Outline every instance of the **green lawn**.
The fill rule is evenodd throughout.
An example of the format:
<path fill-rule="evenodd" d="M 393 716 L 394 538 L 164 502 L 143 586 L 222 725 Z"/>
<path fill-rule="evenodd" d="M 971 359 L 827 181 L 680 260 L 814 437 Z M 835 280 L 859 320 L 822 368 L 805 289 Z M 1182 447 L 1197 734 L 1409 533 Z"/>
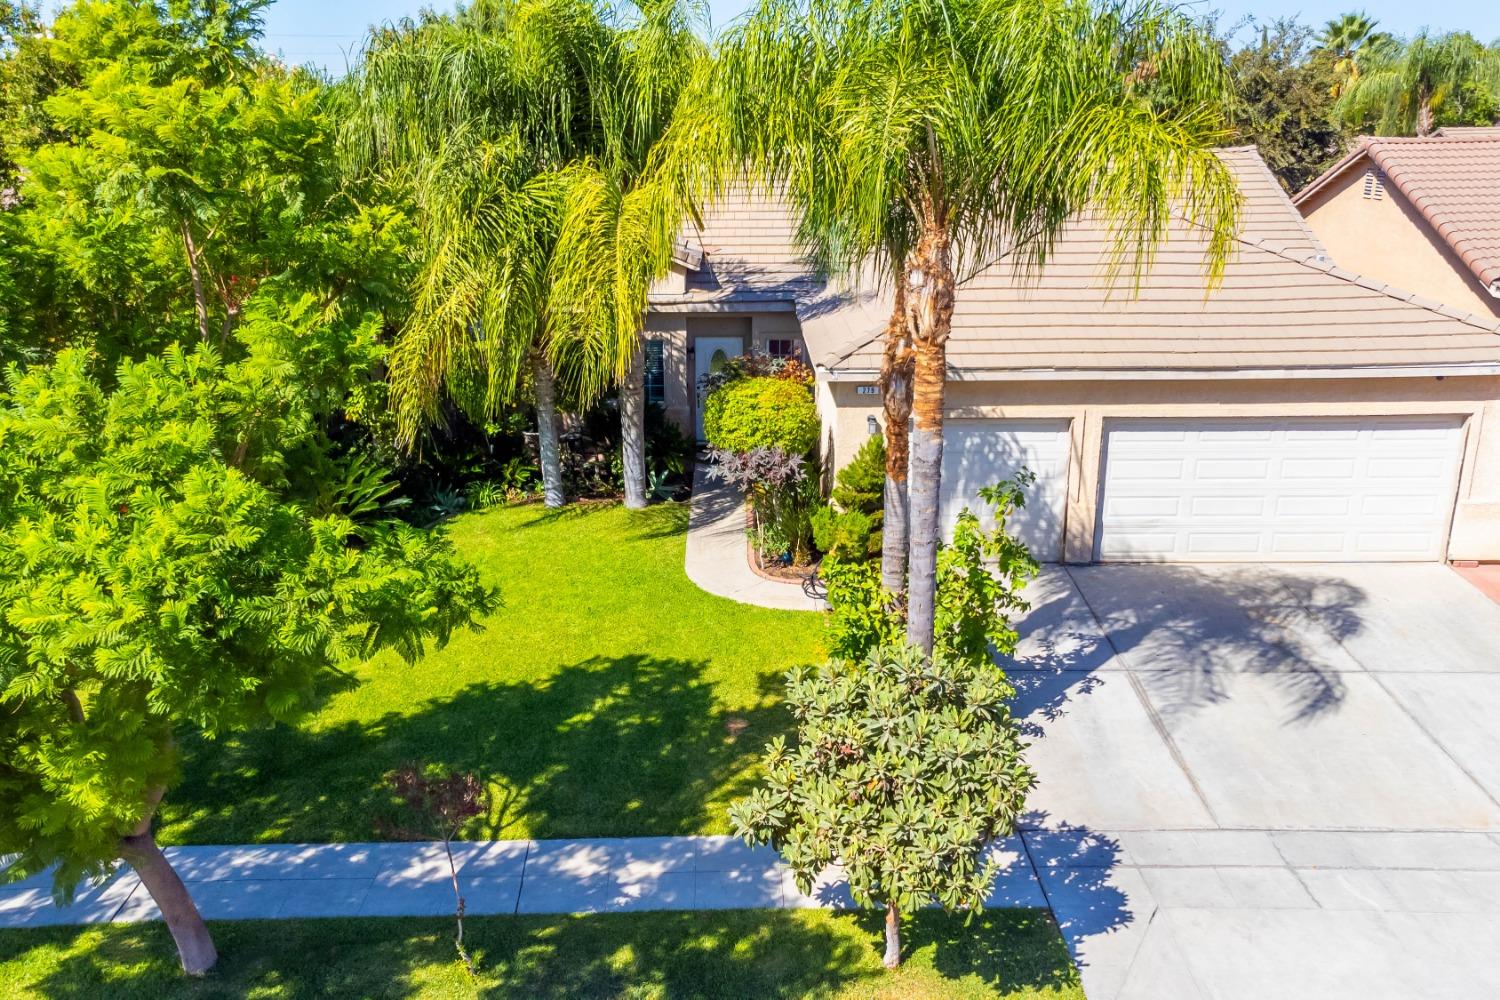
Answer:
<path fill-rule="evenodd" d="M 467 835 L 506 838 L 726 833 L 726 807 L 747 789 L 765 741 L 791 724 L 780 704 L 781 676 L 791 665 L 816 660 L 820 647 L 820 615 L 751 608 L 705 594 L 683 575 L 686 506 L 668 503 L 637 513 L 612 505 L 571 508 L 556 514 L 535 506 L 502 508 L 462 517 L 447 527 L 455 543 L 502 592 L 505 605 L 479 634 L 465 634 L 411 666 L 390 654 L 357 666 L 330 690 L 322 708 L 298 727 L 280 727 L 216 744 L 188 741 L 184 781 L 167 796 L 160 835 L 165 843 L 381 840 L 390 809 L 381 776 L 406 761 L 437 763 L 475 772 L 491 782 L 492 814 Z"/>
<path fill-rule="evenodd" d="M 218 923 L 212 928 L 223 958 L 214 975 L 200 983 L 185 979 L 176 967 L 169 936 L 160 924 L 0 932 L 0 978 L 12 998 L 268 998 L 375 997 L 602 998 L 884 998 L 906 1000 L 989 998 L 1084 1000 L 1076 972 L 1048 915 L 1037 911 L 998 911 L 982 915 L 967 927 L 961 919 L 927 912 L 907 922 L 908 958 L 903 970 L 889 975 L 878 964 L 879 917 L 806 911 L 773 913 L 736 912 L 552 917 L 476 918 L 466 922 L 470 945 L 481 966 L 480 980 L 472 985 L 454 958 L 451 920 L 373 920 Z"/>

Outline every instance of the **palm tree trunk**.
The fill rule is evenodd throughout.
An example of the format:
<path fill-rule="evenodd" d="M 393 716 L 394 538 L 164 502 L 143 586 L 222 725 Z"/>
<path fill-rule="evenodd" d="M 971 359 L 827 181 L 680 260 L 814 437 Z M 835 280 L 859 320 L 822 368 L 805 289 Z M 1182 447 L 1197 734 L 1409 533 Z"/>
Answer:
<path fill-rule="evenodd" d="M 901 962 L 901 949 L 899 911 L 895 903 L 889 903 L 886 910 L 885 921 L 885 932 L 886 948 L 883 959 L 884 966 L 890 970 L 898 969 Z"/>
<path fill-rule="evenodd" d="M 1434 130 L 1435 117 L 1432 105 L 1432 95 L 1430 90 L 1424 86 L 1419 89 L 1417 115 L 1415 125 L 1416 137 L 1429 137 Z"/>
<path fill-rule="evenodd" d="M 929 221 L 914 256 L 914 266 L 908 272 L 908 292 L 915 357 L 913 380 L 913 426 L 910 445 L 910 538 L 907 641 L 929 654 L 933 651 L 935 633 L 936 565 L 940 528 L 939 505 L 943 451 L 943 422 L 946 382 L 946 344 L 951 328 L 955 286 L 949 234 L 944 223 Z"/>
<path fill-rule="evenodd" d="M 119 845 L 120 857 L 131 865 L 160 911 L 178 949 L 181 965 L 185 973 L 195 976 L 205 975 L 217 962 L 217 953 L 206 924 L 182 881 L 157 845 L 151 827 L 152 818 L 165 788 L 157 788 L 148 797 L 149 807 L 145 816 L 131 835 L 121 838 Z"/>
<path fill-rule="evenodd" d="M 620 389 L 620 405 L 622 429 L 622 459 L 626 508 L 641 509 L 647 505 L 646 489 L 644 357 L 644 343 L 637 338 L 630 365 Z"/>
<path fill-rule="evenodd" d="M 536 399 L 539 451 L 545 506 L 558 509 L 566 502 L 562 472 L 559 428 L 554 375 L 550 364 L 541 351 L 532 352 L 533 381 Z"/>
<path fill-rule="evenodd" d="M 904 596 L 908 553 L 909 531 L 908 463 L 909 429 L 912 406 L 913 356 L 908 331 L 904 276 L 897 283 L 893 312 L 888 325 L 880 380 L 885 421 L 886 476 L 884 488 L 884 510 L 882 524 L 882 588 L 892 595 Z"/>

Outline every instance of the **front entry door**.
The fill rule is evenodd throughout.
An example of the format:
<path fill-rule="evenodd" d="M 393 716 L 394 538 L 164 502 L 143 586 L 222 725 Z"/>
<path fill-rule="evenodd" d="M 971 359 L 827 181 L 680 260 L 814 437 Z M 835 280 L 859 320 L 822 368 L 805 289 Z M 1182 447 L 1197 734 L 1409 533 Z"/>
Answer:
<path fill-rule="evenodd" d="M 727 361 L 742 354 L 744 350 L 744 340 L 738 337 L 701 336 L 695 342 L 695 372 L 694 387 L 696 402 L 696 424 L 698 440 L 704 441 L 704 395 L 698 387 L 702 377 L 721 368 Z"/>

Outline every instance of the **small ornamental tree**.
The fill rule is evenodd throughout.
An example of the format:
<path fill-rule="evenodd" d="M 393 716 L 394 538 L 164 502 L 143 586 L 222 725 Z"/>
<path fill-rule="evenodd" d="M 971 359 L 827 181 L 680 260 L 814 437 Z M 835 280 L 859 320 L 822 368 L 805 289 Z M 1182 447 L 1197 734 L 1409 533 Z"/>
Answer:
<path fill-rule="evenodd" d="M 809 892 L 827 866 L 841 864 L 856 903 L 885 908 L 886 966 L 895 969 L 901 961 L 900 916 L 935 901 L 949 911 L 981 908 L 996 874 L 995 863 L 982 858 L 990 840 L 1012 833 L 1035 778 L 1021 757 L 1024 746 L 1006 704 L 1014 693 L 1000 668 L 986 658 L 951 657 L 939 649 L 930 659 L 914 646 L 882 646 L 862 665 L 834 658 L 818 668 L 797 667 L 788 675 L 788 704 L 798 725 L 794 748 L 778 737 L 768 748 L 766 786 L 734 806 L 730 814 L 736 832 L 752 843 L 770 843 L 782 853 L 803 892 Z"/>
<path fill-rule="evenodd" d="M 295 719 L 312 705 L 317 680 L 340 661 L 387 647 L 411 658 L 494 607 L 496 599 L 442 537 L 385 520 L 352 520 L 336 497 L 328 514 L 296 499 L 306 458 L 326 447 L 304 386 L 283 377 L 306 377 L 311 353 L 292 364 L 258 354 L 229 366 L 206 346 L 120 366 L 111 392 L 100 386 L 81 354 L 65 350 L 52 366 L 10 371 L 0 398 L 0 854 L 16 856 L 8 875 L 24 877 L 55 865 L 55 893 L 67 899 L 82 880 L 106 878 L 121 858 L 130 864 L 164 915 L 187 973 L 203 974 L 217 961 L 213 942 L 189 894 L 154 840 L 152 820 L 180 770 L 175 734 L 192 730 L 209 737 Z"/>

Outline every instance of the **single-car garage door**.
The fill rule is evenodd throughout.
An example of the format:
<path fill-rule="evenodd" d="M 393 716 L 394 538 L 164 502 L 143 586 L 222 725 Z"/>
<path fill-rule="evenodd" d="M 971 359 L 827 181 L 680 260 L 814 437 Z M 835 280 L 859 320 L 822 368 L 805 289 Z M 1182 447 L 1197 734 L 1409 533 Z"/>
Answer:
<path fill-rule="evenodd" d="M 1105 466 L 1097 549 L 1100 560 L 1229 561 L 1419 561 L 1443 559 L 1461 463 L 1461 418 L 1437 417 L 1339 418 L 1112 422 L 1106 425 Z"/>
<path fill-rule="evenodd" d="M 1026 507 L 1010 523 L 1017 536 L 1027 544 L 1034 557 L 1047 563 L 1061 560 L 1069 451 L 1068 420 L 1015 420 L 961 419 L 945 421 L 941 514 L 944 539 L 951 538 L 953 526 L 965 505 L 981 515 L 989 525 L 988 509 L 978 497 L 979 490 L 1013 476 L 1024 466 L 1037 474 L 1037 482 L 1028 495 Z"/>

